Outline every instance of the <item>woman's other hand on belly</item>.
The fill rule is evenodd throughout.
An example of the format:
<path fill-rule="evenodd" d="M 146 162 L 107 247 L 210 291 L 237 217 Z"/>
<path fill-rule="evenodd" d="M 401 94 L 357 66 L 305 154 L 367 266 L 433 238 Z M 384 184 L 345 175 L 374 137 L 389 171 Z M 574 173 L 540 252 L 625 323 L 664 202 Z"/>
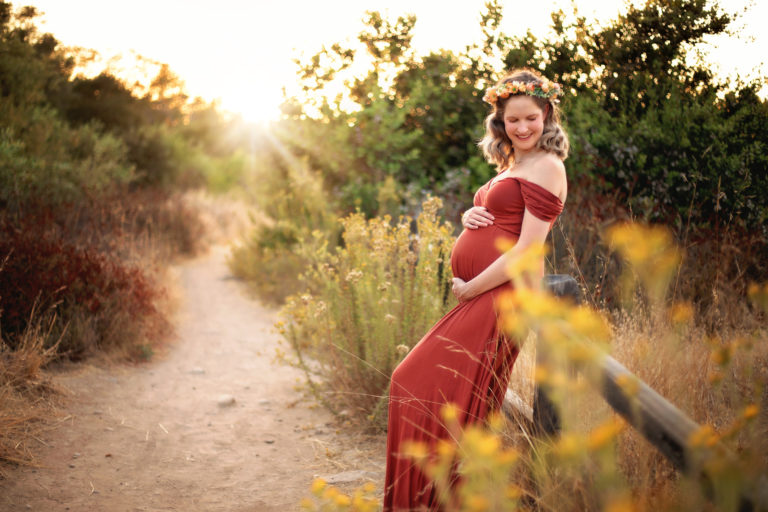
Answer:
<path fill-rule="evenodd" d="M 462 224 L 465 229 L 476 229 L 492 225 L 495 218 L 485 207 L 479 206 L 474 206 L 462 214 Z"/>
<path fill-rule="evenodd" d="M 455 296 L 459 302 L 463 302 L 471 300 L 473 297 L 470 292 L 470 288 L 467 282 L 455 276 L 452 280 L 452 291 Z"/>

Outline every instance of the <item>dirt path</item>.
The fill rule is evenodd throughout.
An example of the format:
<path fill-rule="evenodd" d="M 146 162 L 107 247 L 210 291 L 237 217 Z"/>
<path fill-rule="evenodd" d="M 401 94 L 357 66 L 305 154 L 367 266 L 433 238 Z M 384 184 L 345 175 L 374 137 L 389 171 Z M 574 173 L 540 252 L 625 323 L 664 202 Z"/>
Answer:
<path fill-rule="evenodd" d="M 301 376 L 296 370 L 273 362 L 278 340 L 271 327 L 276 315 L 246 297 L 241 284 L 233 280 L 224 262 L 227 251 L 218 248 L 205 257 L 178 268 L 183 295 L 175 341 L 166 354 L 145 365 L 102 368 L 85 364 L 53 376 L 56 385 L 69 391 L 66 420 L 44 438 L 39 468 L 21 467 L 8 471 L 8 478 L 0 483 L 0 511 L 294 511 L 315 476 L 323 476 L 350 488 L 370 480 L 381 486 L 383 478 L 383 447 L 380 439 L 354 438 L 346 431 L 339 431 L 332 417 L 294 389 Z"/>

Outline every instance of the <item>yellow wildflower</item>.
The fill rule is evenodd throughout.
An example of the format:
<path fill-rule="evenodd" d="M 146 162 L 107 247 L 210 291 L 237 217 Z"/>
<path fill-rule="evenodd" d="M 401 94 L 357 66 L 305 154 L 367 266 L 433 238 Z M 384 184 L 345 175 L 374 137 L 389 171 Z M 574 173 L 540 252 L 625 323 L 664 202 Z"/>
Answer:
<path fill-rule="evenodd" d="M 686 324 L 690 322 L 693 317 L 693 311 L 692 307 L 689 303 L 685 302 L 681 302 L 673 305 L 670 309 L 670 316 L 673 323 L 678 324 Z"/>
<path fill-rule="evenodd" d="M 474 512 L 481 512 L 489 510 L 490 504 L 487 498 L 481 495 L 473 494 L 467 498 L 465 504 L 466 510 Z"/>
<path fill-rule="evenodd" d="M 403 443 L 403 447 L 402 454 L 407 457 L 417 462 L 425 460 L 429 455 L 427 447 L 424 443 L 416 442 L 407 442 Z"/>
<path fill-rule="evenodd" d="M 605 422 L 594 429 L 590 433 L 587 440 L 587 445 L 590 450 L 596 450 L 605 446 L 613 440 L 625 427 L 624 422 L 614 418 Z"/>
<path fill-rule="evenodd" d="M 327 483 L 324 479 L 320 478 L 316 478 L 311 485 L 311 490 L 312 494 L 319 496 L 321 492 L 325 489 Z"/>
<path fill-rule="evenodd" d="M 638 381 L 634 376 L 627 374 L 620 374 L 616 379 L 617 384 L 625 394 L 627 396 L 631 398 L 637 395 L 640 389 L 640 385 Z"/>
<path fill-rule="evenodd" d="M 751 405 L 746 406 L 742 414 L 745 419 L 751 419 L 755 417 L 759 413 L 759 409 L 757 405 L 753 404 L 749 404 Z"/>
<path fill-rule="evenodd" d="M 452 403 L 448 403 L 443 406 L 441 412 L 443 419 L 447 422 L 452 423 L 457 421 L 459 412 L 458 407 Z"/>
<path fill-rule="evenodd" d="M 350 506 L 352 502 L 351 498 L 347 495 L 341 494 L 339 494 L 335 496 L 334 501 L 336 505 L 344 507 L 346 506 Z"/>

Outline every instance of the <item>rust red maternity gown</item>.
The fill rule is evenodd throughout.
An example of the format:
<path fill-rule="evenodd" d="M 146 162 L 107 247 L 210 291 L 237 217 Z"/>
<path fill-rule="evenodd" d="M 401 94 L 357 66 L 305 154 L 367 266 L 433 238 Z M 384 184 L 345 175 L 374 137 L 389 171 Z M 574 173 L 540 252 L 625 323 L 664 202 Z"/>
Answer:
<path fill-rule="evenodd" d="M 516 344 L 505 338 L 498 329 L 495 303 L 500 292 L 511 285 L 505 284 L 459 304 L 434 325 L 393 372 L 390 390 L 384 511 L 439 510 L 431 483 L 409 458 L 399 455 L 403 441 L 419 441 L 431 445 L 439 439 L 447 437 L 440 415 L 441 407 L 448 402 L 458 406 L 460 424 L 464 425 L 484 419 L 489 412 L 500 405 L 506 391 L 511 369 L 518 353 Z M 536 217 L 550 222 L 550 227 L 563 208 L 560 199 L 542 187 L 518 177 L 508 177 L 494 183 L 490 181 L 478 190 L 474 198 L 474 206 L 485 206 L 495 217 L 493 225 L 473 230 L 463 230 L 453 247 L 451 261 L 454 276 L 469 281 L 499 257 L 496 241 L 499 237 L 515 240 L 519 237 L 525 209 Z"/>

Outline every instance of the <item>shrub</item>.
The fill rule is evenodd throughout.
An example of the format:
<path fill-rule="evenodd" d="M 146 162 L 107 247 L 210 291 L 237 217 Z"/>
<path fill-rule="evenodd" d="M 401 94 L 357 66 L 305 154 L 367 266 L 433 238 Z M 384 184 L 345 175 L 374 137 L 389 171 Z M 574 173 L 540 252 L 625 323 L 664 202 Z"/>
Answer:
<path fill-rule="evenodd" d="M 281 313 L 280 331 L 294 350 L 299 365 L 305 370 L 308 381 L 327 405 L 336 411 L 346 408 L 351 415 L 368 419 L 381 428 L 386 420 L 386 396 L 392 370 L 401 358 L 451 305 L 453 299 L 449 291 L 450 268 L 449 255 L 453 243 L 452 226 L 441 223 L 438 214 L 440 199 L 432 198 L 424 202 L 422 211 L 417 220 L 417 232 L 412 234 L 410 217 L 401 218 L 393 225 L 388 217 L 366 220 L 363 214 L 358 212 L 343 219 L 343 245 L 329 249 L 327 243 L 320 241 L 307 245 L 312 252 L 305 255 L 310 264 L 303 277 L 307 293 L 290 297 Z"/>
<path fill-rule="evenodd" d="M 58 352 L 72 358 L 78 358 L 96 350 L 107 350 L 122 346 L 138 346 L 161 322 L 161 316 L 153 304 L 160 292 L 146 274 L 138 267 L 126 265 L 114 257 L 90 247 L 80 247 L 45 226 L 45 219 L 39 217 L 26 220 L 19 228 L 5 221 L 0 224 L 0 253 L 5 259 L 0 275 L 0 280 L 3 335 L 10 348 L 16 349 L 36 307 L 44 315 L 56 313 L 57 320 L 45 344 L 48 349 L 58 340 Z"/>
<path fill-rule="evenodd" d="M 266 160 L 257 163 L 250 190 L 255 196 L 255 200 L 264 216 L 253 219 L 256 226 L 246 240 L 233 249 L 229 262 L 230 267 L 235 275 L 246 280 L 250 286 L 265 302 L 277 305 L 282 304 L 286 297 L 300 290 L 299 276 L 310 262 L 308 251 L 300 249 L 302 242 L 316 239 L 315 233 L 321 233 L 320 238 L 333 245 L 337 243 L 338 223 L 333 215 L 332 205 L 325 192 L 322 176 L 309 169 L 307 161 L 268 153 Z"/>
<path fill-rule="evenodd" d="M 53 207 L 105 193 L 114 187 L 130 183 L 133 178 L 133 168 L 126 160 L 126 148 L 122 141 L 111 135 L 100 133 L 96 124 L 87 124 L 73 129 L 61 121 L 56 113 L 46 107 L 30 110 L 30 118 L 25 121 L 25 126 L 15 129 L 11 127 L 0 128 L 0 205 L 12 212 L 18 212 L 31 206 Z"/>

